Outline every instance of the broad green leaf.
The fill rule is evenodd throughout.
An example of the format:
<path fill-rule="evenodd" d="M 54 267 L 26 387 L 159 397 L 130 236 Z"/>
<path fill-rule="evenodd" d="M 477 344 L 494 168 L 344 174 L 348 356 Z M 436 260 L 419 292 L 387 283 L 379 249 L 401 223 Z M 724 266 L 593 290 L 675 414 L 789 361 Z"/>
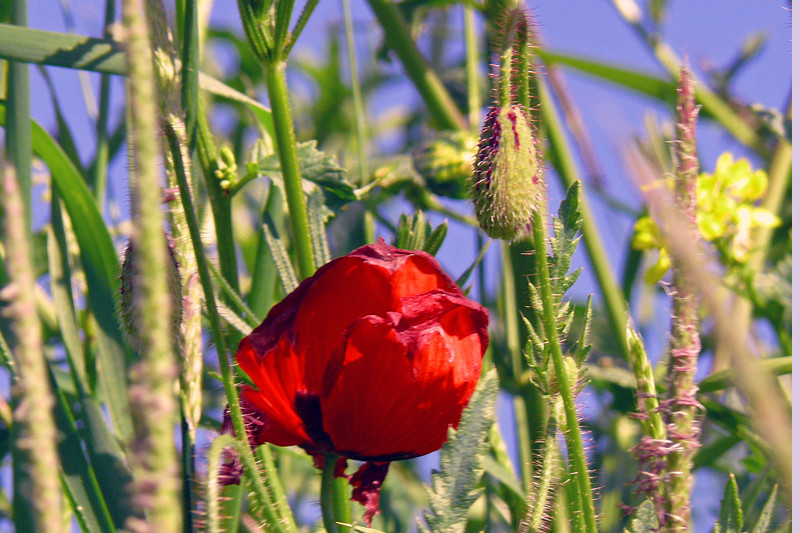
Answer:
<path fill-rule="evenodd" d="M 498 380 L 496 371 L 492 370 L 483 377 L 463 414 L 457 431 L 448 429 L 448 439 L 441 451 L 441 470 L 433 473 L 432 480 L 432 487 L 427 489 L 430 500 L 430 512 L 425 515 L 429 528 L 438 533 L 459 533 L 466 530 L 468 510 L 481 494 L 481 481 L 484 471 L 481 465 L 481 458 L 489 448 L 486 438 L 495 418 L 494 406 L 498 390 Z"/>
<path fill-rule="evenodd" d="M 99 366 L 112 421 L 121 439 L 127 441 L 133 433 L 126 391 L 125 347 L 115 313 L 115 296 L 120 267 L 116 252 L 104 221 L 84 180 L 60 147 L 42 127 L 32 120 L 32 139 L 34 153 L 43 160 L 50 170 L 53 183 L 61 197 L 72 222 L 72 226 L 79 245 L 82 265 L 86 275 L 89 292 L 89 305 L 98 324 L 96 334 L 100 359 Z M 6 114 L 5 101 L 0 106 L 0 123 L 5 124 Z"/>
<path fill-rule="evenodd" d="M 714 529 L 714 533 L 740 533 L 743 525 L 743 515 L 738 492 L 738 487 L 733 474 L 729 474 L 729 479 L 727 483 L 722 501 L 719 520 L 715 524 Z"/>
<path fill-rule="evenodd" d="M 640 504 L 628 525 L 625 529 L 623 533 L 650 533 L 654 531 L 660 531 L 659 520 L 653 503 L 650 499 L 646 499 L 642 504 Z"/>

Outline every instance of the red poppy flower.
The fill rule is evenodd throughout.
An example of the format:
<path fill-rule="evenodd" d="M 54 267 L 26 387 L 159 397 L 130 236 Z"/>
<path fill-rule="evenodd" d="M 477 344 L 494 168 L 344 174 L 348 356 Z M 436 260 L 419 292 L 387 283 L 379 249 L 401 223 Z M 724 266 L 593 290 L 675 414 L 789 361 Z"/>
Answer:
<path fill-rule="evenodd" d="M 377 509 L 378 493 L 390 461 L 417 457 L 438 450 L 446 440 L 448 427 L 455 427 L 480 377 L 482 358 L 488 343 L 486 309 L 467 298 L 431 255 L 424 252 L 399 250 L 380 240 L 326 264 L 270 310 L 264 322 L 240 343 L 236 357 L 242 370 L 250 377 L 257 388 L 245 386 L 240 397 L 252 446 L 267 442 L 280 446 L 299 445 L 318 460 L 327 452 L 366 462 L 350 480 L 354 487 L 353 499 L 365 504 L 367 523 Z"/>

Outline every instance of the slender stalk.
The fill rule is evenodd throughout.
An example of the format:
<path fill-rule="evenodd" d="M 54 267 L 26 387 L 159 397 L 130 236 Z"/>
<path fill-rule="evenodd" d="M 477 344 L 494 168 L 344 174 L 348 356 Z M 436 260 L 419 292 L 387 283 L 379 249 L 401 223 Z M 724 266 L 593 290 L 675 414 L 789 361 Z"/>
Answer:
<path fill-rule="evenodd" d="M 49 383 L 40 324 L 37 314 L 34 293 L 36 282 L 34 278 L 22 190 L 12 167 L 8 165 L 2 171 L 2 206 L 4 217 L 2 225 L 7 256 L 6 263 L 9 285 L 2 291 L 10 301 L 9 312 L 15 337 L 13 360 L 18 375 L 12 384 L 12 398 L 14 422 L 12 442 L 14 503 L 15 524 L 19 530 L 62 532 L 61 502 L 62 494 L 59 476 L 59 460 L 56 446 L 57 432 L 52 413 L 55 402 Z"/>
<path fill-rule="evenodd" d="M 204 252 L 200 232 L 182 159 L 176 159 L 176 175 L 180 192 L 181 201 L 183 205 L 197 264 L 198 274 L 205 298 L 207 315 L 217 353 L 223 385 L 230 410 L 232 423 L 237 440 L 242 443 L 249 442 L 227 349 L 227 345 L 221 329 L 221 323 L 212 284 L 209 267 Z M 256 465 L 252 450 L 249 445 L 242 445 L 240 451 L 246 472 L 254 485 L 262 508 L 268 513 L 275 513 L 272 509 L 273 503 L 257 471 L 249 472 L 250 465 Z M 175 132 L 167 128 L 167 139 L 173 153 L 179 149 L 179 140 Z M 272 517 L 272 523 L 277 524 L 281 531 L 291 533 L 297 530 L 291 525 Z"/>
<path fill-rule="evenodd" d="M 366 125 L 366 116 L 364 110 L 364 103 L 361 88 L 354 37 L 354 32 L 350 0 L 342 0 L 342 4 L 349 66 L 353 95 L 353 102 L 355 118 L 356 142 L 356 148 L 359 164 L 359 182 L 362 187 L 367 185 L 369 180 L 366 153 L 367 138 Z M 375 233 L 374 222 L 371 212 L 366 210 L 364 214 L 365 242 L 370 243 L 375 242 Z"/>
<path fill-rule="evenodd" d="M 100 83 L 98 115 L 96 126 L 97 143 L 93 178 L 93 185 L 95 200 L 102 214 L 106 195 L 107 169 L 110 155 L 108 123 L 110 104 L 110 88 L 111 76 L 105 73 L 101 74 Z M 114 22 L 116 1 L 112 0 L 106 0 L 104 26 L 104 38 L 111 41 L 111 26 Z"/>
<path fill-rule="evenodd" d="M 265 67 L 266 80 L 272 112 L 277 148 L 280 160 L 289 211 L 290 221 L 296 249 L 300 275 L 303 278 L 310 277 L 316 271 L 310 234 L 305 196 L 302 187 L 302 182 L 297 153 L 295 131 L 290 109 L 285 73 L 286 63 L 271 64 L 267 63 Z"/>
<path fill-rule="evenodd" d="M 543 530 L 543 526 L 551 520 L 547 512 L 554 495 L 554 487 L 556 480 L 556 468 L 559 463 L 561 454 L 557 438 L 557 425 L 556 418 L 554 414 L 549 417 L 543 443 L 538 460 L 541 466 L 537 473 L 536 479 L 529 496 L 529 511 L 518 533 L 525 533 L 529 531 L 537 533 Z"/>
<path fill-rule="evenodd" d="M 322 475 L 321 488 L 320 494 L 323 518 L 323 522 L 327 533 L 346 533 L 350 532 L 350 527 L 345 525 L 338 525 L 337 522 L 345 524 L 352 524 L 349 501 L 347 495 L 347 480 L 341 477 L 336 478 L 334 474 L 338 457 L 332 454 L 326 454 Z"/>
<path fill-rule="evenodd" d="M 582 226 L 583 241 L 595 277 L 600 289 L 614 336 L 620 349 L 626 360 L 630 361 L 630 356 L 627 350 L 627 340 L 626 327 L 628 314 L 626 302 L 612 272 L 599 231 L 591 210 L 588 199 L 582 188 L 581 193 L 581 209 L 584 222 Z M 554 166 L 558 169 L 562 184 L 566 188 L 578 179 L 572 156 L 552 105 L 552 99 L 545 84 L 535 78 L 541 105 L 540 106 L 543 122 L 550 143 Z"/>
<path fill-rule="evenodd" d="M 481 99 L 481 91 L 479 65 L 479 58 L 478 41 L 475 29 L 475 10 L 467 5 L 463 5 L 463 24 L 465 55 L 465 66 L 467 93 L 468 117 L 469 126 L 472 131 L 477 131 L 480 125 L 480 116 L 482 104 Z"/>
<path fill-rule="evenodd" d="M 440 128 L 455 130 L 466 128 L 466 122 L 454 101 L 438 76 L 421 54 L 412 39 L 410 30 L 404 22 L 396 4 L 389 0 L 367 0 L 384 32 L 387 44 L 396 53 L 409 77 L 416 87 L 427 106 L 434 120 Z"/>
<path fill-rule="evenodd" d="M 181 98 L 186 128 L 186 135 L 190 153 L 194 151 L 196 140 L 196 118 L 198 113 L 199 99 L 199 60 L 200 48 L 198 25 L 198 0 L 186 0 L 184 8 L 183 29 L 182 38 L 183 42 L 182 53 L 182 71 Z"/>
<path fill-rule="evenodd" d="M 214 226 L 221 273 L 232 287 L 239 292 L 239 281 L 235 241 L 233 236 L 231 206 L 231 198 L 221 186 L 216 173 L 220 168 L 215 143 L 204 112 L 197 115 L 197 154 L 204 177 L 214 221 Z"/>
<path fill-rule="evenodd" d="M 668 435 L 675 448 L 667 457 L 667 465 L 670 475 L 667 479 L 666 521 L 669 532 L 692 531 L 690 501 L 693 484 L 693 458 L 699 445 L 698 439 L 699 427 L 695 420 L 696 411 L 700 406 L 696 399 L 697 388 L 694 382 L 697 369 L 697 359 L 701 351 L 699 331 L 699 303 L 694 281 L 683 268 L 680 259 L 673 257 L 673 315 L 670 340 L 669 381 L 669 414 Z M 693 83 L 687 68 L 682 72 L 678 92 L 678 113 L 677 128 L 678 164 L 675 183 L 675 204 L 684 216 L 691 233 L 684 237 L 691 243 L 699 242 L 699 233 L 696 227 L 698 166 L 696 148 L 696 127 L 699 110 L 695 104 Z"/>
<path fill-rule="evenodd" d="M 514 270 L 509 246 L 502 246 L 502 264 L 503 316 L 506 328 L 506 344 L 511 355 L 512 373 L 516 387 L 522 384 L 522 348 L 520 340 L 520 327 L 518 317 L 517 293 L 515 293 L 514 280 L 522 278 L 516 276 Z M 513 406 L 517 440 L 518 458 L 521 475 L 522 486 L 528 488 L 532 486 L 533 476 L 531 438 L 527 408 L 521 391 L 513 397 Z"/>
<path fill-rule="evenodd" d="M 168 256 L 163 228 L 164 220 L 159 173 L 159 144 L 156 135 L 158 125 L 154 75 L 152 67 L 148 29 L 141 0 L 123 1 L 123 23 L 126 30 L 126 54 L 130 71 L 128 79 L 128 101 L 133 159 L 131 178 L 134 203 L 133 215 L 137 252 L 135 305 L 141 325 L 141 360 L 131 368 L 131 386 L 129 390 L 135 429 L 131 459 L 136 487 L 135 504 L 147 510 L 148 527 L 158 531 L 178 531 L 182 521 L 178 494 L 179 480 L 174 441 L 174 424 L 177 418 L 178 406 L 173 393 L 173 386 L 177 371 L 172 347 L 171 322 L 171 300 L 167 277 Z M 129 523 L 132 530 L 137 524 Z"/>
<path fill-rule="evenodd" d="M 541 294 L 545 332 L 564 408 L 566 423 L 565 437 L 569 456 L 569 469 L 575 476 L 583 514 L 583 519 L 587 533 L 598 533 L 590 478 L 573 393 L 573 388 L 576 384 L 568 376 L 554 312 L 554 303 L 549 273 L 548 256 L 543 219 L 544 215 L 544 207 L 532 217 L 534 244 L 534 251 Z"/>

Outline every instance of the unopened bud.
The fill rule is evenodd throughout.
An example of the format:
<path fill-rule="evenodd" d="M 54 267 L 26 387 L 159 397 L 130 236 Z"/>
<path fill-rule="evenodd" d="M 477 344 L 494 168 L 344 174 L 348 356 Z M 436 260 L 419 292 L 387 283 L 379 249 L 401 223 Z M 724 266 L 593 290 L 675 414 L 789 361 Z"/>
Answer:
<path fill-rule="evenodd" d="M 544 184 L 541 174 L 536 141 L 528 116 L 523 107 L 513 105 L 506 107 L 491 107 L 486 117 L 474 166 L 472 178 L 472 198 L 479 223 L 490 237 L 511 241 L 521 239 L 531 233 L 531 218 L 544 196 Z"/>
<path fill-rule="evenodd" d="M 458 199 L 463 199 L 468 197 L 467 181 L 473 172 L 472 162 L 476 144 L 473 136 L 466 132 L 452 132 L 423 143 L 413 152 L 413 164 L 415 169 L 425 180 L 428 189 L 438 195 Z"/>
<path fill-rule="evenodd" d="M 137 260 L 137 250 L 133 240 L 129 240 L 124 252 L 123 263 L 121 267 L 118 307 L 118 314 L 124 335 L 130 346 L 137 352 L 142 351 L 142 341 L 140 336 L 141 324 L 136 295 L 138 288 L 137 276 L 135 264 Z M 170 293 L 171 320 L 173 344 L 177 347 L 180 337 L 180 326 L 182 318 L 182 291 L 178 264 L 174 252 L 174 242 L 168 237 L 165 241 L 168 247 L 169 257 L 167 265 L 168 289 Z"/>

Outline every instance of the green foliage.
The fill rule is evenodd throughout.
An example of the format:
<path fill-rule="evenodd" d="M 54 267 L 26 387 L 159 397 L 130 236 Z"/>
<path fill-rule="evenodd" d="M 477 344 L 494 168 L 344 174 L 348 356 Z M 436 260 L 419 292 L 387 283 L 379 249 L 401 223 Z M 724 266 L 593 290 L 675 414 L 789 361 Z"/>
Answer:
<path fill-rule="evenodd" d="M 484 471 L 480 460 L 488 448 L 487 436 L 494 419 L 496 397 L 498 389 L 498 380 L 495 372 L 490 372 L 484 376 L 463 413 L 458 431 L 449 428 L 447 441 L 441 451 L 441 470 L 433 472 L 432 487 L 428 489 L 430 500 L 430 513 L 426 513 L 426 521 L 431 530 L 438 533 L 461 533 L 466 530 L 468 510 L 480 495 L 480 484 Z"/>
<path fill-rule="evenodd" d="M 625 528 L 624 533 L 649 533 L 653 531 L 659 531 L 660 527 L 658 517 L 653 502 L 649 499 L 640 504 L 627 527 Z"/>
<path fill-rule="evenodd" d="M 715 524 L 714 529 L 714 533 L 741 533 L 743 524 L 743 514 L 737 485 L 734 474 L 730 474 L 728 482 L 726 486 L 721 506 L 719 519 Z"/>

